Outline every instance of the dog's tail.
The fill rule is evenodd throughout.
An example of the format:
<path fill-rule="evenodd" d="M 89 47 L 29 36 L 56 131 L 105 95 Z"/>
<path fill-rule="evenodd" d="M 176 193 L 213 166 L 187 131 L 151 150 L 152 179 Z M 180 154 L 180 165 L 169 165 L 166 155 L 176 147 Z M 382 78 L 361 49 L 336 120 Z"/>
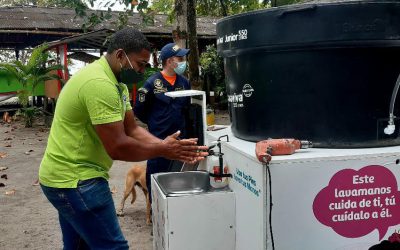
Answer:
<path fill-rule="evenodd" d="M 143 189 L 142 184 L 141 186 L 140 182 L 135 182 L 135 184 L 132 189 L 132 193 L 131 191 L 132 197 L 131 204 L 133 204 L 135 202 L 136 198 L 136 191 L 135 186 L 137 186 L 141 188 L 142 189 Z"/>
<path fill-rule="evenodd" d="M 139 184 L 141 183 L 137 181 L 136 183 L 135 181 L 135 186 L 137 186 L 141 188 L 143 188 L 141 184 Z"/>

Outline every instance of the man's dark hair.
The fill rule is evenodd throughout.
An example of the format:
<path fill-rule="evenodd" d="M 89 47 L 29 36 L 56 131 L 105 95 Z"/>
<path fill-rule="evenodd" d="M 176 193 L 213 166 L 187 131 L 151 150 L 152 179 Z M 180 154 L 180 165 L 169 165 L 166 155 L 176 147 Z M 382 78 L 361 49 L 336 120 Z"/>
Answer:
<path fill-rule="evenodd" d="M 107 53 L 111 54 L 113 52 L 118 49 L 122 49 L 128 54 L 132 52 L 138 53 L 144 49 L 151 51 L 151 47 L 150 44 L 145 37 L 139 30 L 132 28 L 124 28 L 124 29 L 117 31 L 111 38 L 108 47 Z"/>

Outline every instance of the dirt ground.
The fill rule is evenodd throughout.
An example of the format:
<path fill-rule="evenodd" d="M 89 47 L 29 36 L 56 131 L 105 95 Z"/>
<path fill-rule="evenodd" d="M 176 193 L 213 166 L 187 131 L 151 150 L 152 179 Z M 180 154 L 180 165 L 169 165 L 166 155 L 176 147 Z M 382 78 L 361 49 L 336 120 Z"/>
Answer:
<path fill-rule="evenodd" d="M 27 249 L 62 249 L 61 232 L 56 211 L 46 199 L 42 193 L 40 187 L 31 185 L 36 181 L 39 167 L 46 145 L 49 132 L 42 121 L 37 121 L 32 128 L 25 128 L 21 122 L 15 121 L 10 124 L 0 123 L 0 177 L 0 223 L 0 249 L 4 250 Z M 138 198 L 133 206 L 127 200 L 125 208 L 125 216 L 118 219 L 125 237 L 128 241 L 131 249 L 140 250 L 151 250 L 152 246 L 151 226 L 147 226 L 145 222 L 145 200 L 142 192 L 138 190 Z M 117 191 L 113 195 L 116 206 L 120 203 L 124 187 L 125 175 L 132 163 L 116 161 L 110 171 L 110 188 Z M 226 112 L 216 112 L 216 124 L 229 124 L 229 118 Z"/>

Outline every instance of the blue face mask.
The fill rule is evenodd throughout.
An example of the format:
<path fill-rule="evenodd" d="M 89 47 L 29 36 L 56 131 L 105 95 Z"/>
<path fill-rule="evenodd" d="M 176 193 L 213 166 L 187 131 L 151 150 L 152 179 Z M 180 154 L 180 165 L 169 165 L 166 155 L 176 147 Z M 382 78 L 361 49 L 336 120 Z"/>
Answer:
<path fill-rule="evenodd" d="M 181 62 L 176 63 L 178 64 L 176 68 L 174 68 L 175 73 L 179 75 L 182 75 L 185 71 L 187 66 L 187 62 L 185 61 Z"/>

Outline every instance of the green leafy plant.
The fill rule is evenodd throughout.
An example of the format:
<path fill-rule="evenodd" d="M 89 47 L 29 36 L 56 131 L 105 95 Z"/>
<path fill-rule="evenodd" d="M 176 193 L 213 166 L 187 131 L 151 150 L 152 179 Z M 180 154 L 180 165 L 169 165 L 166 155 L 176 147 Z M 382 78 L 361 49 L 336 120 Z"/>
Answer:
<path fill-rule="evenodd" d="M 148 69 L 147 67 L 144 73 L 144 81 L 143 79 L 140 83 L 139 81 L 137 87 L 139 88 L 143 86 L 145 81 L 151 76 L 156 73 L 160 71 L 160 69 L 156 67 L 149 67 Z"/>
<path fill-rule="evenodd" d="M 202 72 L 204 78 L 208 84 L 210 90 L 215 92 L 216 96 L 216 101 L 220 103 L 220 108 L 225 108 L 227 105 L 226 88 L 224 70 L 223 59 L 218 54 L 215 45 L 206 46 L 206 51 L 200 55 L 200 64 Z"/>
<path fill-rule="evenodd" d="M 33 125 L 34 120 L 35 116 L 39 113 L 38 109 L 35 107 L 28 107 L 23 109 L 22 110 L 22 115 L 24 119 L 25 123 L 25 127 L 32 127 Z"/>
<path fill-rule="evenodd" d="M 18 120 L 21 118 L 22 118 L 25 124 L 25 127 L 32 127 L 35 119 L 35 116 L 39 114 L 40 112 L 40 110 L 36 107 L 25 107 L 27 108 L 20 109 L 15 113 L 14 118 L 13 116 L 14 121 Z"/>
<path fill-rule="evenodd" d="M 44 84 L 45 81 L 54 79 L 61 80 L 58 75 L 50 75 L 51 71 L 55 70 L 62 69 L 62 65 L 56 65 L 45 67 L 49 57 L 49 53 L 46 49 L 49 47 L 46 45 L 41 45 L 34 49 L 29 59 L 26 64 L 16 60 L 16 61 L 9 63 L 0 63 L 0 70 L 4 71 L 19 81 L 22 86 L 21 90 L 19 90 L 17 95 L 22 106 L 22 112 L 27 120 L 25 125 L 32 126 L 32 122 L 31 116 L 37 114 L 32 110 L 33 108 L 28 108 L 29 101 L 29 97 L 32 96 L 35 89 L 39 84 Z"/>
<path fill-rule="evenodd" d="M 62 69 L 62 65 L 56 65 L 45 67 L 48 60 L 49 54 L 46 50 L 48 48 L 47 45 L 41 45 L 33 50 L 31 56 L 25 65 L 17 60 L 13 62 L 9 63 L 0 63 L 0 70 L 2 70 L 9 74 L 18 80 L 22 86 L 22 89 L 18 92 L 18 96 L 21 104 L 24 108 L 28 106 L 29 96 L 31 96 L 38 85 L 45 82 L 45 81 L 55 79 L 60 80 L 60 77 L 57 75 L 51 75 L 50 72 L 54 70 Z"/>
<path fill-rule="evenodd" d="M 208 45 L 205 52 L 201 53 L 200 60 L 200 65 L 204 74 L 209 74 L 213 75 L 216 79 L 214 79 L 220 82 L 224 80 L 223 59 L 218 55 L 216 47 L 213 45 Z"/>

